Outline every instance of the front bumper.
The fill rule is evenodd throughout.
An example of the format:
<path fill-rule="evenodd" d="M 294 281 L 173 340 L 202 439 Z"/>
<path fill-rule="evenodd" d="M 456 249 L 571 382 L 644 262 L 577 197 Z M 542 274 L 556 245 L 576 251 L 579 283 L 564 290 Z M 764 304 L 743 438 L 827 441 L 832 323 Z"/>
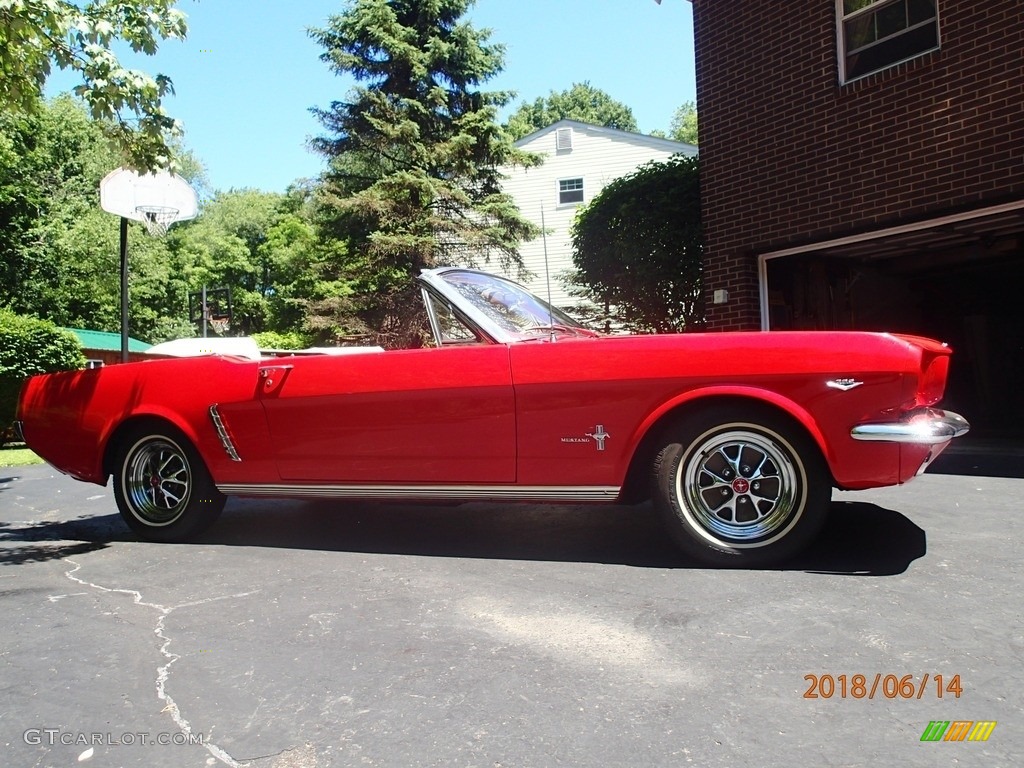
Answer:
<path fill-rule="evenodd" d="M 851 436 L 854 440 L 905 443 L 928 446 L 943 445 L 955 437 L 961 436 L 969 431 L 970 425 L 962 416 L 953 412 L 930 408 L 919 408 L 908 412 L 897 422 L 863 424 L 852 427 Z"/>

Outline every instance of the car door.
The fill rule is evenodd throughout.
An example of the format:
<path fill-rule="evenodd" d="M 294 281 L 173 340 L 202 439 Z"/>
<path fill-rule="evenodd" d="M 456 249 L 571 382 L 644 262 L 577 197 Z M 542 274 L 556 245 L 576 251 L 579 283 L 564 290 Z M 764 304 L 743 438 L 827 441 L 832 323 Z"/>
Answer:
<path fill-rule="evenodd" d="M 475 484 L 515 482 L 515 416 L 508 348 L 500 344 L 476 344 L 463 346 L 392 351 L 368 350 L 351 354 L 285 358 L 265 362 L 261 368 L 260 398 L 265 410 L 278 469 L 283 480 L 318 482 L 407 484 L 418 483 Z"/>
<path fill-rule="evenodd" d="M 517 478 L 524 485 L 615 486 L 623 483 L 634 436 L 644 417 L 668 397 L 674 385 L 671 380 L 658 380 L 652 376 L 652 365 L 647 355 L 632 350 L 632 343 L 610 338 L 562 338 L 557 341 L 512 345 L 510 350 L 517 398 L 518 457 Z"/>

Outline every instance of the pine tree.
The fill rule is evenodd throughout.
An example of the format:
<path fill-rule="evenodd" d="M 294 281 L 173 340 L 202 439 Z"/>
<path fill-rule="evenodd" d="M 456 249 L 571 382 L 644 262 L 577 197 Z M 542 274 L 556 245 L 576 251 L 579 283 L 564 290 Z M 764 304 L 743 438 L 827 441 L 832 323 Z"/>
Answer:
<path fill-rule="evenodd" d="M 498 109 L 512 100 L 509 92 L 483 92 L 479 86 L 502 70 L 504 47 L 489 43 L 490 31 L 477 29 L 462 19 L 474 0 L 354 0 L 345 12 L 330 18 L 326 27 L 310 33 L 325 50 L 321 57 L 337 74 L 354 78 L 357 84 L 344 100 L 314 111 L 330 134 L 313 140 L 313 147 L 327 157 L 330 165 L 321 190 L 329 210 L 331 234 L 348 239 L 348 254 L 357 270 L 360 318 L 368 324 L 386 324 L 384 343 L 404 344 L 414 333 L 412 277 L 424 268 L 453 264 L 482 266 L 497 261 L 503 268 L 522 267 L 517 244 L 540 234 L 519 212 L 510 197 L 501 191 L 501 167 L 536 164 L 537 158 L 517 149 L 496 120 Z"/>

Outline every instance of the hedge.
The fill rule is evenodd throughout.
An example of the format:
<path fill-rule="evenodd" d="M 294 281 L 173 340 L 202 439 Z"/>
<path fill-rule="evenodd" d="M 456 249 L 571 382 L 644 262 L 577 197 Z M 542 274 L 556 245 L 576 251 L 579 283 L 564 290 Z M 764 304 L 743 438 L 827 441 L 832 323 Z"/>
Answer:
<path fill-rule="evenodd" d="M 69 331 L 60 328 L 51 322 L 18 315 L 8 310 L 0 308 L 0 434 L 8 428 L 14 420 L 18 396 L 23 381 L 30 376 L 41 373 L 82 368 L 86 363 L 77 337 Z"/>

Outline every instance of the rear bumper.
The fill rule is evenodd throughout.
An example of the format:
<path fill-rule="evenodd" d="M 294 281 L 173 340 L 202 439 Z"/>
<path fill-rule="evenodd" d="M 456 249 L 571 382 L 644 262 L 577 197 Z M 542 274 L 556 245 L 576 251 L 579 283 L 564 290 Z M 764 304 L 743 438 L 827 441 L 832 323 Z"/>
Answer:
<path fill-rule="evenodd" d="M 897 422 L 863 424 L 854 426 L 851 432 L 851 438 L 862 441 L 905 443 L 927 446 L 942 445 L 968 432 L 971 425 L 961 416 L 953 412 L 930 408 L 920 408 L 908 412 Z"/>

